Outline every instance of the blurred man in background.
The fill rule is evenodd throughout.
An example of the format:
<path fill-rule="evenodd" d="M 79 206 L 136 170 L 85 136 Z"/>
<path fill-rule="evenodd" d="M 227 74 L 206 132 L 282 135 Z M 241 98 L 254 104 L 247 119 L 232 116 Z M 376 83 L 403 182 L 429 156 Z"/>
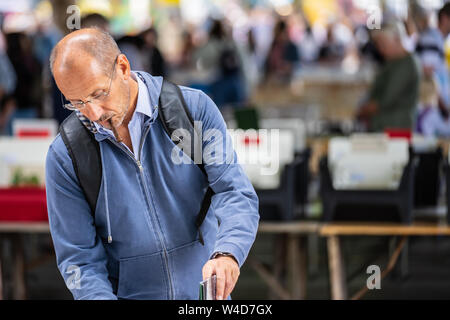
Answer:
<path fill-rule="evenodd" d="M 370 89 L 368 99 L 366 103 L 362 105 L 357 114 L 358 118 L 365 123 L 369 131 L 382 131 L 388 128 L 411 129 L 413 126 L 418 103 L 420 79 L 421 77 L 420 65 L 417 59 L 404 48 L 402 44 L 402 37 L 404 34 L 404 28 L 402 24 L 398 23 L 385 24 L 380 30 L 375 30 L 372 34 L 373 40 L 377 48 L 386 61 L 382 66 L 377 75 Z"/>
<path fill-rule="evenodd" d="M 152 27 L 143 31 L 139 36 L 142 40 L 143 44 L 142 49 L 143 62 L 144 66 L 144 70 L 154 76 L 163 76 L 163 77 L 167 75 L 166 64 L 165 60 L 162 54 L 157 45 L 158 38 L 158 34 L 155 28 Z"/>

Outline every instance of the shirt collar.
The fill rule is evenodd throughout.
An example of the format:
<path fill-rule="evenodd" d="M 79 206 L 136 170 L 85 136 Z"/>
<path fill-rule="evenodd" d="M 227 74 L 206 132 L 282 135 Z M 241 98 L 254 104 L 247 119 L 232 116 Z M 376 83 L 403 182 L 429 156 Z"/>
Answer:
<path fill-rule="evenodd" d="M 140 77 L 138 76 L 133 72 L 132 71 L 132 75 L 135 80 L 137 80 L 138 84 L 138 97 L 135 112 L 143 114 L 149 117 L 150 118 L 152 118 L 152 112 L 154 108 L 151 103 L 148 90 L 146 84 L 142 81 Z"/>

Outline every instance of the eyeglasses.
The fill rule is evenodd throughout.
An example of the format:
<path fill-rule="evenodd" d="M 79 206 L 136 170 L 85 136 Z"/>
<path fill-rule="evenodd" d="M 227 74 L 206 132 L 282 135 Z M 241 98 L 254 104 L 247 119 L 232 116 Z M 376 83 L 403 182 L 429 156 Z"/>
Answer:
<path fill-rule="evenodd" d="M 69 110 L 79 110 L 85 108 L 87 103 L 93 104 L 97 104 L 102 101 L 106 99 L 109 96 L 111 88 L 113 78 L 114 78 L 115 71 L 115 67 L 119 54 L 115 59 L 114 61 L 113 68 L 111 73 L 109 87 L 107 92 L 103 91 L 100 93 L 90 98 L 89 100 L 85 101 L 80 100 L 75 102 L 71 102 L 66 99 L 63 95 L 61 92 L 61 98 L 63 107 Z"/>

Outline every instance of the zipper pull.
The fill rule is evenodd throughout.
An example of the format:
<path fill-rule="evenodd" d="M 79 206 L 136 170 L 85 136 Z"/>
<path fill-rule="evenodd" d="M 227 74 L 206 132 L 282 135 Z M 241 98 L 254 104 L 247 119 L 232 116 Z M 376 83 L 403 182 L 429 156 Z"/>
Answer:
<path fill-rule="evenodd" d="M 140 161 L 141 160 L 137 160 L 137 164 L 141 172 L 143 171 L 143 167 Z"/>

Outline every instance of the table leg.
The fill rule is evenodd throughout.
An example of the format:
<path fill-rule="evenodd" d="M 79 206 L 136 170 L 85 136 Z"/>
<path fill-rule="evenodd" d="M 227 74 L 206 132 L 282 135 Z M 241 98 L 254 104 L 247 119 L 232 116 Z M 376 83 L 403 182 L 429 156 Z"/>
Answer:
<path fill-rule="evenodd" d="M 12 251 L 13 257 L 13 300 L 26 300 L 25 270 L 25 263 L 23 241 L 22 237 L 18 233 L 11 236 L 13 252 Z"/>
<path fill-rule="evenodd" d="M 287 300 L 291 299 L 291 295 L 283 286 L 279 281 L 279 279 L 274 276 L 271 271 L 255 258 L 249 257 L 247 260 L 247 262 L 257 273 L 273 292 L 275 297 L 271 299 L 278 299 Z"/>
<path fill-rule="evenodd" d="M 283 272 L 285 271 L 286 263 L 286 250 L 287 234 L 275 234 L 274 257 L 273 270 L 273 274 L 282 286 L 285 286 L 285 278 Z M 269 299 L 276 299 L 280 296 L 278 292 L 271 290 L 269 297 Z"/>
<path fill-rule="evenodd" d="M 337 236 L 329 236 L 327 239 L 329 266 L 331 289 L 331 296 L 333 300 L 343 300 L 347 299 L 346 277 L 340 244 L 339 237 Z"/>
<path fill-rule="evenodd" d="M 409 245 L 409 239 L 407 239 L 405 240 L 405 244 L 404 246 L 400 258 L 401 256 L 400 267 L 400 272 L 401 276 L 403 279 L 407 277 L 409 273 L 409 263 L 408 259 Z"/>
<path fill-rule="evenodd" d="M 319 271 L 319 236 L 316 234 L 311 234 L 307 236 L 307 255 L 308 273 L 313 276 L 314 276 L 318 275 Z"/>
<path fill-rule="evenodd" d="M 304 300 L 306 297 L 306 285 L 307 271 L 306 262 L 305 243 L 303 237 L 296 235 L 289 235 L 288 238 L 287 250 L 288 254 L 288 265 L 290 284 L 291 288 L 292 298 L 296 300 Z"/>

